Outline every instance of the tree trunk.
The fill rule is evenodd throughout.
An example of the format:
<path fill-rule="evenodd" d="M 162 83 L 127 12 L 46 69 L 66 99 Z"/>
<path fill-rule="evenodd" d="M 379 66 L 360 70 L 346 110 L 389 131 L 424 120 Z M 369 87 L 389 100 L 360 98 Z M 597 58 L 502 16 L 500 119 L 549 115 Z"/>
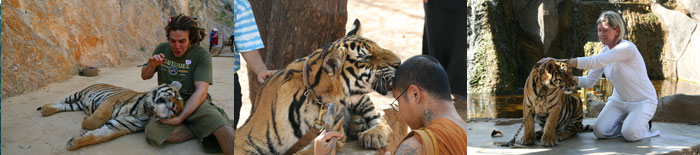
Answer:
<path fill-rule="evenodd" d="M 347 0 L 297 0 L 290 1 L 284 0 L 280 1 L 276 0 L 251 0 L 251 5 L 265 48 L 259 50 L 263 60 L 268 69 L 281 69 L 294 60 L 308 55 L 314 50 L 323 46 L 344 36 L 347 17 Z M 249 81 L 250 97 L 251 103 L 256 103 L 255 98 L 261 84 L 256 80 L 258 76 L 249 69 L 248 73 Z"/>

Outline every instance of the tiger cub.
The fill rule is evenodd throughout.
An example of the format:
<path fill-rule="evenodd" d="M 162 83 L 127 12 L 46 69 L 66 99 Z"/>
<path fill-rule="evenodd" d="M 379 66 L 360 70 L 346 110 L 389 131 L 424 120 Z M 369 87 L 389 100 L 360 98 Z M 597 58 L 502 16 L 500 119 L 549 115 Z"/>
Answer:
<path fill-rule="evenodd" d="M 520 142 L 524 145 L 529 145 L 535 143 L 535 138 L 541 136 L 542 145 L 548 147 L 556 146 L 558 141 L 566 139 L 579 132 L 591 130 L 590 126 L 584 127 L 582 123 L 583 117 L 583 105 L 581 100 L 577 97 L 570 94 L 574 91 L 577 84 L 571 71 L 565 61 L 550 60 L 541 64 L 539 63 L 532 69 L 525 84 L 524 91 L 523 109 L 524 125 L 525 130 Z M 537 122 L 543 129 L 543 131 L 534 132 L 534 122 Z"/>

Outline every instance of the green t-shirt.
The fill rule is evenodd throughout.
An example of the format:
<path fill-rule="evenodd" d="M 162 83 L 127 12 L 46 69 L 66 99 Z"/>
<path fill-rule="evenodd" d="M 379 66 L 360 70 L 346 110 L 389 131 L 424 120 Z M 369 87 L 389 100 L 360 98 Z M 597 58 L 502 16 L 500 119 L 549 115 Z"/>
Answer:
<path fill-rule="evenodd" d="M 173 81 L 179 81 L 182 85 L 180 92 L 185 102 L 194 93 L 196 89 L 193 81 L 202 81 L 207 82 L 211 85 L 213 84 L 212 67 L 211 54 L 199 45 L 194 45 L 188 49 L 188 50 L 181 58 L 176 58 L 170 48 L 168 42 L 165 42 L 158 45 L 152 55 L 163 53 L 167 61 L 156 68 L 156 71 L 158 75 L 158 85 L 165 83 L 169 84 Z M 207 94 L 207 99 L 210 99 L 208 92 Z"/>

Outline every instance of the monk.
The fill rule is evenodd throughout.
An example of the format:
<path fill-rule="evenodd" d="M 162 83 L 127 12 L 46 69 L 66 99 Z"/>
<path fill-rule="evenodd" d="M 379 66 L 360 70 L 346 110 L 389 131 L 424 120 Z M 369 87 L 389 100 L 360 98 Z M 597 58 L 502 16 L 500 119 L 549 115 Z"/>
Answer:
<path fill-rule="evenodd" d="M 399 104 L 397 106 L 392 103 L 393 110 L 398 110 L 404 122 L 408 124 L 412 131 L 404 138 L 394 154 L 400 155 L 411 154 L 425 154 L 429 155 L 438 154 L 458 155 L 467 154 L 467 127 L 466 123 L 457 112 L 451 98 L 451 91 L 446 71 L 444 69 L 436 59 L 430 56 L 421 55 L 412 57 L 407 60 L 399 66 L 392 84 L 393 88 L 392 92 Z M 324 132 L 316 138 L 315 142 L 316 146 L 315 154 L 325 154 L 329 153 L 328 140 L 334 137 L 342 137 L 342 134 L 331 132 L 326 133 Z"/>

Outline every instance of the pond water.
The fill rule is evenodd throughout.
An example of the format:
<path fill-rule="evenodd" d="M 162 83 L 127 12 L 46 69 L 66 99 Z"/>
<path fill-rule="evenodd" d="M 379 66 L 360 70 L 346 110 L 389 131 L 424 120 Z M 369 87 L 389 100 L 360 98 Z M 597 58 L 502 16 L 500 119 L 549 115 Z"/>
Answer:
<path fill-rule="evenodd" d="M 522 118 L 522 107 L 523 95 L 521 94 L 507 95 L 473 94 L 468 94 L 465 102 L 460 103 L 456 102 L 458 109 L 466 109 L 466 120 L 478 118 Z M 665 80 L 651 80 L 657 92 L 657 97 L 662 97 L 677 94 L 700 95 L 700 84 L 685 81 Z M 586 106 L 588 100 L 596 100 L 606 102 L 608 97 L 612 95 L 613 85 L 604 79 L 600 79 L 593 88 L 583 89 L 579 89 L 576 93 L 572 94 L 580 97 Z"/>

